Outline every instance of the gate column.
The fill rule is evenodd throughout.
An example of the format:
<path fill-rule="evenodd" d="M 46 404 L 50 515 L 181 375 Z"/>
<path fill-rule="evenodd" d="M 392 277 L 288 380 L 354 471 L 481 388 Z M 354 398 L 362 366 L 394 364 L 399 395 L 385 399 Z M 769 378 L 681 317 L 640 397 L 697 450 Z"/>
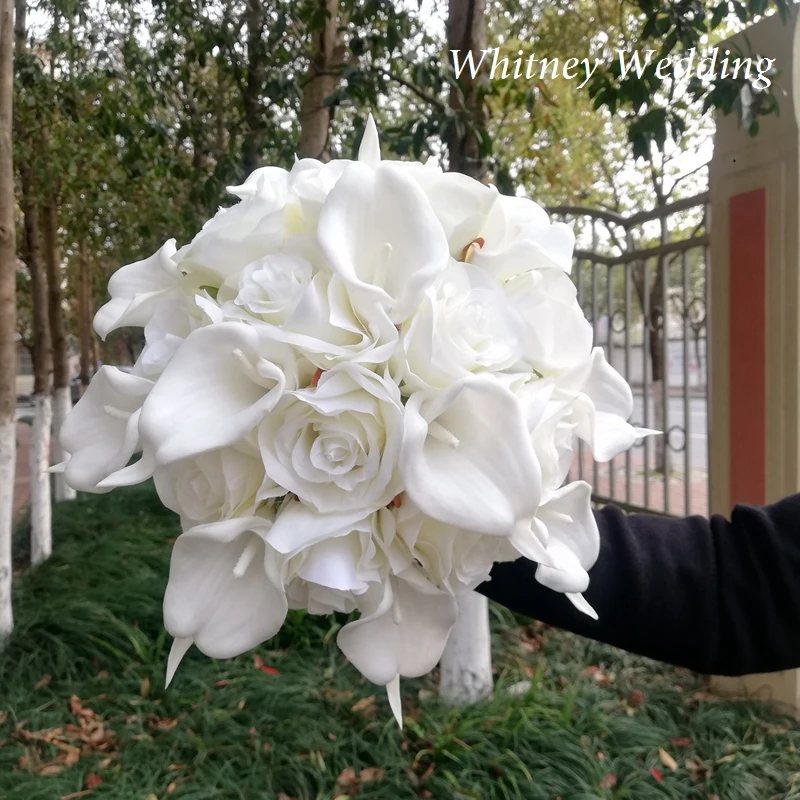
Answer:
<path fill-rule="evenodd" d="M 758 136 L 750 138 L 736 114 L 717 118 L 714 153 L 710 168 L 711 206 L 710 334 L 710 511 L 728 516 L 735 503 L 766 504 L 800 491 L 800 161 L 800 27 L 795 13 L 785 26 L 776 14 L 745 30 L 750 48 L 741 33 L 729 41 L 745 51 L 776 59 L 775 66 L 780 73 L 770 90 L 778 95 L 781 116 L 761 117 Z M 715 678 L 714 685 L 720 691 L 752 694 L 800 708 L 800 670 L 739 678 Z"/>

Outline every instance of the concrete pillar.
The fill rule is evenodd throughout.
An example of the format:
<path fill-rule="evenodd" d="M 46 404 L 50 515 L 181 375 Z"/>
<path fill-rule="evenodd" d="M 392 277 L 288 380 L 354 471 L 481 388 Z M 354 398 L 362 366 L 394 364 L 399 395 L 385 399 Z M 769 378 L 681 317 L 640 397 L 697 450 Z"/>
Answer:
<path fill-rule="evenodd" d="M 800 222 L 800 124 L 800 29 L 796 13 L 785 26 L 776 15 L 746 29 L 751 51 L 741 34 L 731 39 L 745 51 L 776 59 L 781 74 L 770 89 L 778 95 L 781 115 L 761 118 L 758 136 L 750 137 L 736 114 L 718 118 L 714 154 L 710 170 L 711 205 L 710 362 L 711 512 L 727 515 L 737 502 L 765 504 L 800 491 Z M 735 679 L 714 679 L 715 688 L 724 692 L 747 693 L 800 708 L 800 670 Z"/>

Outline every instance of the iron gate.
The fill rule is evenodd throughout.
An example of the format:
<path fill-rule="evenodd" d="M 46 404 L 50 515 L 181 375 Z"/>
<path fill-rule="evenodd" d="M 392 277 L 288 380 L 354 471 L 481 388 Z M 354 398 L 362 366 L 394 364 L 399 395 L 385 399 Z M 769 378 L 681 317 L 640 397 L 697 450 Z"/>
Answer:
<path fill-rule="evenodd" d="M 593 486 L 593 500 L 599 505 L 614 503 L 625 510 L 672 515 L 708 514 L 709 492 L 708 320 L 709 316 L 709 197 L 708 192 L 628 216 L 603 210 L 563 206 L 548 209 L 554 217 L 573 224 L 577 238 L 573 274 L 580 303 L 594 330 L 594 345 L 603 347 L 610 363 L 626 378 L 634 393 L 633 424 L 664 431 L 663 435 L 639 440 L 630 451 L 603 465 L 595 462 L 587 448 L 581 444 L 569 478 L 587 480 Z"/>

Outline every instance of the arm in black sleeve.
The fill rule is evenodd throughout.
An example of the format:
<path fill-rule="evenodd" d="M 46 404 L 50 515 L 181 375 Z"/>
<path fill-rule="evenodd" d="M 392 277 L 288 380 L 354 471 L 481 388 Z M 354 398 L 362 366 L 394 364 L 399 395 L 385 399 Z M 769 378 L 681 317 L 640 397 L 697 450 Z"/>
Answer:
<path fill-rule="evenodd" d="M 639 654 L 708 674 L 739 675 L 800 667 L 800 493 L 767 507 L 735 506 L 730 521 L 721 516 L 676 519 L 643 514 L 626 516 L 613 505 L 595 512 L 601 539 L 599 559 L 590 571 L 590 585 L 584 596 L 600 616 L 597 622 L 577 611 L 567 598 L 542 586 L 534 578 L 536 564 L 524 559 L 495 565 L 490 580 L 477 590 L 513 610 L 552 625 Z"/>

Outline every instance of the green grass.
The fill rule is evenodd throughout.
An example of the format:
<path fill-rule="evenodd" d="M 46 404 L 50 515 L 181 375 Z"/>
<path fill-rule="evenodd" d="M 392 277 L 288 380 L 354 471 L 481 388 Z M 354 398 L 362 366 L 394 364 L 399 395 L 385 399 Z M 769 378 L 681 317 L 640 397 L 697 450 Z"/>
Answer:
<path fill-rule="evenodd" d="M 359 677 L 337 650 L 334 637 L 342 620 L 293 614 L 278 637 L 257 652 L 279 675 L 266 674 L 254 666 L 254 654 L 219 663 L 190 652 L 168 692 L 162 687 L 168 641 L 161 626 L 160 601 L 166 579 L 171 538 L 178 532 L 175 517 L 161 508 L 150 486 L 60 505 L 55 510 L 55 556 L 36 572 L 19 571 L 15 600 L 17 628 L 0 658 L 0 794 L 1 800 L 53 800 L 87 790 L 96 775 L 102 782 L 84 797 L 126 800 L 185 800 L 383 798 L 588 800 L 592 798 L 763 800 L 800 797 L 800 732 L 794 723 L 755 703 L 731 703 L 708 698 L 698 677 L 521 620 L 493 607 L 497 688 L 492 702 L 458 712 L 436 703 L 435 677 L 404 683 L 405 732 L 397 730 L 382 692 Z M 524 696 L 508 696 L 507 687 L 528 677 L 532 687 Z M 659 747 L 678 762 L 675 772 L 660 762 Z M 24 562 L 24 534 L 21 530 L 19 557 Z"/>

